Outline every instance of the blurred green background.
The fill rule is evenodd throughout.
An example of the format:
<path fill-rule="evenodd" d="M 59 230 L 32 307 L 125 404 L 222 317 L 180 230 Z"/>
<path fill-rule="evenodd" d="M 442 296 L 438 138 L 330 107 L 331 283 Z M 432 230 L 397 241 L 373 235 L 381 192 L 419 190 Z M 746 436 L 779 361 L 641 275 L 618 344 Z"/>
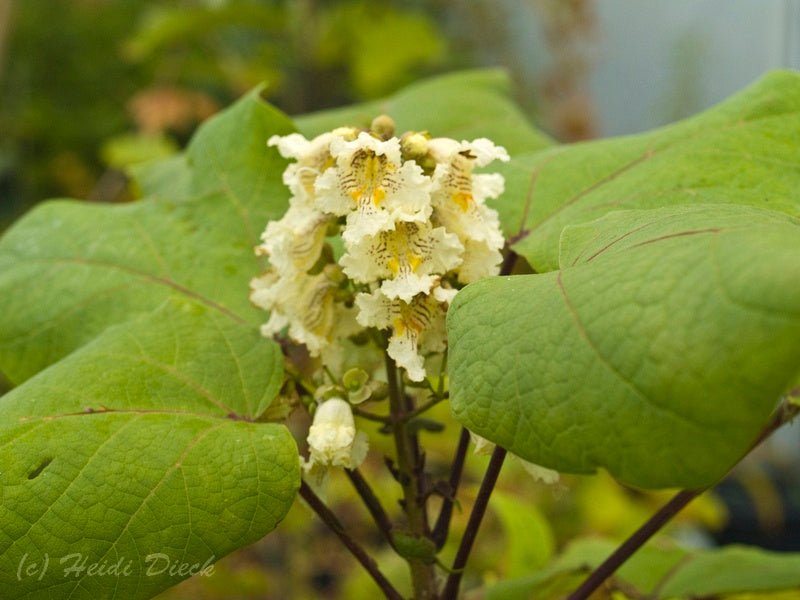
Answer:
<path fill-rule="evenodd" d="M 6 224 L 34 202 L 46 197 L 67 196 L 99 201 L 128 201 L 136 192 L 128 188 L 122 172 L 128 164 L 173 153 L 186 143 L 197 124 L 252 87 L 265 82 L 267 99 L 291 115 L 384 96 L 420 77 L 468 66 L 505 64 L 517 78 L 521 104 L 534 112 L 534 85 L 524 78 L 524 57 L 514 57 L 511 47 L 513 19 L 500 4 L 491 1 L 307 0 L 0 0 L 0 223 Z M 582 28 L 591 14 L 583 2 L 571 2 L 562 12 Z"/>

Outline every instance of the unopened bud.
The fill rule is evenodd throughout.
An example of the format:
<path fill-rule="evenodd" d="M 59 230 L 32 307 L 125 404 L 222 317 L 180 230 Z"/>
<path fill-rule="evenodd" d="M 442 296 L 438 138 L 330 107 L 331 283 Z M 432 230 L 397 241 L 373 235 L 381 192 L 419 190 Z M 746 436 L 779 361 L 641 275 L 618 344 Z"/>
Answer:
<path fill-rule="evenodd" d="M 406 160 L 417 160 L 421 159 L 427 155 L 429 150 L 429 137 L 423 132 L 406 132 L 400 139 L 402 156 Z"/>
<path fill-rule="evenodd" d="M 396 126 L 394 120 L 386 114 L 375 117 L 372 122 L 370 128 L 371 132 L 383 140 L 388 140 L 394 136 Z"/>
<path fill-rule="evenodd" d="M 341 266 L 334 263 L 329 263 L 331 264 L 326 264 L 322 271 L 327 279 L 331 282 L 337 286 L 342 283 L 347 279 L 345 275 Z"/>

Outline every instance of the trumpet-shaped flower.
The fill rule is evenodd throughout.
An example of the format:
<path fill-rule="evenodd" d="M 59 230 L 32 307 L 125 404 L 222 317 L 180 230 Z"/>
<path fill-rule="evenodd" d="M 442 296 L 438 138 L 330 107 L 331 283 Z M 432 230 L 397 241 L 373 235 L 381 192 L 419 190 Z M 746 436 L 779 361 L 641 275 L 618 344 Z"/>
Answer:
<path fill-rule="evenodd" d="M 304 272 L 310 269 L 318 259 L 324 243 L 327 226 L 332 218 L 313 209 L 297 205 L 292 205 L 281 220 L 269 222 L 261 237 L 263 243 L 256 247 L 256 255 L 269 255 L 271 264 L 280 272 L 298 271 Z"/>
<path fill-rule="evenodd" d="M 463 242 L 470 240 L 484 242 L 491 248 L 499 250 L 504 244 L 497 213 L 483 203 L 488 198 L 497 198 L 504 190 L 504 178 L 498 174 L 474 174 L 473 169 L 487 164 L 496 159 L 506 161 L 510 159 L 504 149 L 483 138 L 468 142 L 464 141 L 460 143 L 446 138 L 437 138 L 430 141 L 430 150 L 437 162 L 433 175 L 432 198 L 436 220 L 450 231 L 456 233 Z"/>
<path fill-rule="evenodd" d="M 464 245 L 463 261 L 458 271 L 458 281 L 465 284 L 473 282 L 486 277 L 497 275 L 502 261 L 502 255 L 499 249 L 485 242 L 467 240 Z"/>
<path fill-rule="evenodd" d="M 362 131 L 353 142 L 340 137 L 333 139 L 330 146 L 331 155 L 336 161 L 336 166 L 327 170 L 317 178 L 315 186 L 317 208 L 323 212 L 346 217 L 346 226 L 342 234 L 345 241 L 351 244 L 366 236 L 393 229 L 396 222 L 426 222 L 431 213 L 430 194 L 430 181 L 423 173 L 421 168 L 412 161 L 401 163 L 400 142 L 396 137 L 384 142 Z"/>
<path fill-rule="evenodd" d="M 295 201 L 310 207 L 313 205 L 314 185 L 317 177 L 335 163 L 330 151 L 331 142 L 335 139 L 354 139 L 356 135 L 356 129 L 347 127 L 343 127 L 322 134 L 310 140 L 297 133 L 281 136 L 274 135 L 268 139 L 268 146 L 276 146 L 282 157 L 296 160 L 286 168 L 283 174 L 283 181 L 293 194 Z"/>
<path fill-rule="evenodd" d="M 387 351 L 400 367 L 404 368 L 412 381 L 422 381 L 426 376 L 423 353 L 444 351 L 446 345 L 445 328 L 445 318 L 448 305 L 457 292 L 437 286 L 433 289 L 431 294 L 418 294 L 409 303 L 399 299 L 390 299 L 379 289 L 369 294 L 363 293 L 356 296 L 356 306 L 360 309 L 356 319 L 362 326 L 383 329 L 390 328 L 392 332 L 388 344 Z"/>
<path fill-rule="evenodd" d="M 313 423 L 310 428 L 307 439 L 310 454 L 308 463 L 324 466 L 336 466 L 352 469 L 358 467 L 364 460 L 368 451 L 368 445 L 367 436 L 362 432 L 356 431 L 352 409 L 349 403 L 339 398 L 331 398 L 318 406 L 313 419 Z"/>
<path fill-rule="evenodd" d="M 448 233 L 443 227 L 434 227 L 428 223 L 398 222 L 393 230 L 382 231 L 372 236 L 365 236 L 350 246 L 348 252 L 339 260 L 345 274 L 356 282 L 365 283 L 382 280 L 381 290 L 388 299 L 399 298 L 407 303 L 417 294 L 429 292 L 441 275 L 458 266 L 462 260 L 463 247 L 456 235 Z"/>
<path fill-rule="evenodd" d="M 261 327 L 262 335 L 270 337 L 288 326 L 289 337 L 299 343 L 305 344 L 311 356 L 318 356 L 322 350 L 341 335 L 348 335 L 353 332 L 341 330 L 353 320 L 347 318 L 347 308 L 335 302 L 335 285 L 322 273 L 311 276 L 301 272 L 282 274 L 272 271 L 251 281 L 251 302 L 256 305 L 271 312 L 268 322 Z"/>

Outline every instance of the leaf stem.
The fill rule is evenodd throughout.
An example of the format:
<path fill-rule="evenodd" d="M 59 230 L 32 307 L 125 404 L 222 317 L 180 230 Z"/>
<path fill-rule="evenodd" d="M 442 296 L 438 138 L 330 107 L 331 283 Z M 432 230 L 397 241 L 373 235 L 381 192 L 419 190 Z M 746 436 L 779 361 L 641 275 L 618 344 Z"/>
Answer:
<path fill-rule="evenodd" d="M 566 600 L 586 600 L 594 591 L 682 509 L 696 497 L 707 490 L 711 486 L 694 490 L 684 490 L 679 492 L 616 549 L 602 564 L 598 566 L 574 592 Z M 783 424 L 793 419 L 800 411 L 800 407 L 785 400 L 778 408 L 770 422 L 761 431 L 748 450 L 737 462 L 739 462 Z"/>
<path fill-rule="evenodd" d="M 403 596 L 398 592 L 381 572 L 375 562 L 359 544 L 346 532 L 344 527 L 335 515 L 303 480 L 301 482 L 300 495 L 334 534 L 336 534 L 343 543 L 370 575 L 386 597 L 392 600 L 403 600 Z"/>
<path fill-rule="evenodd" d="M 425 412 L 430 409 L 434 406 L 447 398 L 447 396 L 434 396 L 429 400 L 420 405 L 412 410 L 404 414 L 403 419 L 404 421 L 408 421 Z"/>
<path fill-rule="evenodd" d="M 352 483 L 357 492 L 362 499 L 367 509 L 386 540 L 394 548 L 394 543 L 391 532 L 393 525 L 385 510 L 369 484 L 358 469 L 345 469 L 345 473 Z"/>
<path fill-rule="evenodd" d="M 502 467 L 507 451 L 499 446 L 496 446 L 493 452 L 482 482 L 466 528 L 457 551 L 452 567 L 452 571 L 448 577 L 441 598 L 443 600 L 456 600 L 464 568 L 466 564 L 482 520 L 488 505 L 490 497 Z"/>
<path fill-rule="evenodd" d="M 443 500 L 439 515 L 433 529 L 432 536 L 437 549 L 441 549 L 446 541 L 448 536 L 449 528 L 456 496 L 462 474 L 470 439 L 469 431 L 462 426 L 458 444 L 451 467 L 450 476 L 448 483 L 447 495 Z"/>
<path fill-rule="evenodd" d="M 352 408 L 354 415 L 358 416 L 367 420 L 388 424 L 392 423 L 392 420 L 390 416 L 379 415 L 365 410 L 355 406 Z"/>

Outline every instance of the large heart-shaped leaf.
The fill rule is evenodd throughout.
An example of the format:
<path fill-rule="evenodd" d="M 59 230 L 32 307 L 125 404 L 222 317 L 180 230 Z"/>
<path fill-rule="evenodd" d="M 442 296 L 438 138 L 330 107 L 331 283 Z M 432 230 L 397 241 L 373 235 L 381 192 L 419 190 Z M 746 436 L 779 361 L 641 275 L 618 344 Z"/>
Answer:
<path fill-rule="evenodd" d="M 296 444 L 284 426 L 253 422 L 273 400 L 282 379 L 282 358 L 277 346 L 261 338 L 251 327 L 237 323 L 215 309 L 193 300 L 170 300 L 149 315 L 110 328 L 101 336 L 3 397 L 0 430 L 0 491 L 0 586 L 4 598 L 147 598 L 210 565 L 230 551 L 256 540 L 273 529 L 288 511 L 300 483 Z"/>
<path fill-rule="evenodd" d="M 129 205 L 106 206 L 67 201 L 45 203 L 25 216 L 0 240 L 0 369 L 14 382 L 22 381 L 93 338 L 109 325 L 150 310 L 172 295 L 197 299 L 235 321 L 258 323 L 264 315 L 248 304 L 248 281 L 263 267 L 251 252 L 267 220 L 280 215 L 287 205 L 287 194 L 280 180 L 285 161 L 274 151 L 267 151 L 265 139 L 272 133 L 283 133 L 292 130 L 288 120 L 263 102 L 255 91 L 201 128 L 189 148 L 180 172 L 161 180 L 162 187 L 149 187 L 156 197 Z"/>
<path fill-rule="evenodd" d="M 300 485 L 297 447 L 285 426 L 258 422 L 275 396 L 283 376 L 279 347 L 257 333 L 264 314 L 250 307 L 248 281 L 264 267 L 251 251 L 267 220 L 283 213 L 288 197 L 280 178 L 286 162 L 266 146 L 267 137 L 294 129 L 286 118 L 260 100 L 257 90 L 202 127 L 184 155 L 139 171 L 140 185 L 151 198 L 126 206 L 104 206 L 64 201 L 44 204 L 17 223 L 0 241 L 0 368 L 19 386 L 0 400 L 0 479 L 2 498 L 0 521 L 0 584 L 4 597 L 146 598 L 210 565 L 221 556 L 270 532 L 285 515 Z"/>
<path fill-rule="evenodd" d="M 539 272 L 557 269 L 560 234 L 567 225 L 590 221 L 615 210 L 653 208 L 679 204 L 722 203 L 752 205 L 800 216 L 800 153 L 797 141 L 800 137 L 800 75 L 792 72 L 775 72 L 719 105 L 691 119 L 640 135 L 557 147 L 537 153 L 512 154 L 511 163 L 496 166 L 506 177 L 506 194 L 496 203 L 506 234 L 515 241 L 513 248 Z"/>
<path fill-rule="evenodd" d="M 616 212 L 587 225 L 567 228 L 562 236 L 562 270 L 546 274 L 488 279 L 469 286 L 458 295 L 449 313 L 451 404 L 456 415 L 466 426 L 526 459 L 566 472 L 589 472 L 603 466 L 624 482 L 643 487 L 704 486 L 714 482 L 747 451 L 779 399 L 800 371 L 800 223 L 781 213 L 730 205 Z"/>
<path fill-rule="evenodd" d="M 512 153 L 521 153 L 539 150 L 552 144 L 548 138 L 531 126 L 530 122 L 509 98 L 510 82 L 506 73 L 499 70 L 477 70 L 450 74 L 426 80 L 407 87 L 389 98 L 339 109 L 329 110 L 300 117 L 296 120 L 297 127 L 307 135 L 315 135 L 343 125 L 367 126 L 373 118 L 385 112 L 395 120 L 399 132 L 410 130 L 421 131 L 428 130 L 432 135 L 464 139 L 488 137 Z"/>

